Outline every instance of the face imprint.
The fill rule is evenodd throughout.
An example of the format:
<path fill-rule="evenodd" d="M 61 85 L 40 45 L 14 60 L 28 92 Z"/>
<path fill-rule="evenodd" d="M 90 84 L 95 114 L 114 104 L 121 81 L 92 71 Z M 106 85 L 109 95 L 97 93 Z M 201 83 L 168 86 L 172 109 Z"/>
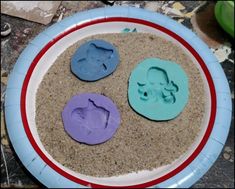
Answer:
<path fill-rule="evenodd" d="M 83 59 L 78 60 L 78 66 L 82 71 L 88 75 L 91 75 L 99 73 L 106 72 L 109 65 L 109 61 L 111 58 L 113 54 L 113 50 L 100 47 L 97 45 L 93 43 L 91 43 L 88 48 L 86 52 L 86 58 L 81 58 Z"/>
<path fill-rule="evenodd" d="M 109 75 L 114 72 L 118 65 L 120 61 L 118 52 L 114 45 L 106 41 L 102 40 L 94 39 L 96 40 L 91 40 L 81 45 L 76 51 L 73 55 L 71 61 L 71 71 L 80 79 L 86 81 L 95 81 L 103 78 Z"/>
<path fill-rule="evenodd" d="M 157 58 L 147 58 L 137 65 L 131 73 L 129 78 L 128 93 L 128 100 L 132 108 L 137 112 L 143 116 L 148 118 L 152 120 L 169 120 L 174 118 L 179 115 L 186 105 L 188 100 L 189 95 L 188 78 L 185 72 L 180 65 L 174 62 L 168 60 L 164 60 Z"/>
<path fill-rule="evenodd" d="M 87 107 L 77 108 L 76 109 L 72 111 L 72 115 L 71 116 L 74 123 L 74 125 L 82 125 L 86 129 L 88 134 L 90 134 L 91 133 L 93 129 L 106 129 L 108 124 L 110 112 L 104 108 L 95 104 L 95 102 L 90 99 L 88 99 L 88 103 Z"/>
<path fill-rule="evenodd" d="M 166 71 L 158 67 L 152 67 L 148 69 L 147 76 L 147 80 L 145 83 L 137 82 L 138 88 L 138 92 L 141 100 L 152 103 L 154 102 L 159 103 L 171 103 L 171 104 L 175 103 L 176 99 L 175 94 L 179 89 L 177 85 L 172 81 L 169 80 L 168 76 Z"/>
<path fill-rule="evenodd" d="M 70 137 L 79 142 L 84 143 L 91 145 L 98 144 L 102 143 L 112 138 L 119 126 L 120 122 L 120 115 L 118 110 L 116 106 L 112 101 L 112 100 L 105 96 L 99 94 L 93 93 L 84 93 L 77 95 L 73 96 L 67 103 L 64 108 L 62 112 L 62 117 L 65 130 Z"/>

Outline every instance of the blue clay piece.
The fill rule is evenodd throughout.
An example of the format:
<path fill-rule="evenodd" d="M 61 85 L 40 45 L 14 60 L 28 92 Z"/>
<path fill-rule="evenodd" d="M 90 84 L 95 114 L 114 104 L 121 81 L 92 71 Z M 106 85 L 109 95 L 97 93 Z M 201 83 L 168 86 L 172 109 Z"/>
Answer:
<path fill-rule="evenodd" d="M 169 120 L 174 118 L 182 112 L 184 108 L 187 103 L 189 94 L 188 83 L 188 79 L 186 74 L 180 65 L 173 62 L 156 58 L 149 58 L 138 64 L 134 70 L 133 70 L 129 79 L 128 95 L 128 99 L 131 106 L 135 111 L 144 116 L 152 120 Z"/>
<path fill-rule="evenodd" d="M 71 61 L 71 69 L 72 71 L 79 79 L 87 81 L 95 81 L 105 77 L 109 75 L 113 72 L 114 72 L 116 68 L 119 63 L 119 55 L 115 47 L 111 44 L 103 40 L 92 40 L 87 42 L 80 46 L 74 54 Z"/>

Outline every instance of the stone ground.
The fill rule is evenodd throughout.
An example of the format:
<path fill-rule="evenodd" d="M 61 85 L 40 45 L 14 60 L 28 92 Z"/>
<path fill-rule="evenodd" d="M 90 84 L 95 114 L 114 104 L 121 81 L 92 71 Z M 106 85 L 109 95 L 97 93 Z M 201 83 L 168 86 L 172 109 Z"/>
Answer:
<path fill-rule="evenodd" d="M 1 181 L 1 187 L 37 188 L 42 186 L 23 166 L 14 151 L 8 138 L 5 126 L 3 106 L 6 87 L 8 77 L 20 53 L 35 36 L 62 17 L 66 17 L 80 11 L 107 6 L 103 2 L 97 1 L 88 1 L 84 2 L 72 1 L 63 1 L 58 9 L 56 14 L 50 24 L 46 26 L 14 17 L 1 14 L 1 22 L 5 21 L 11 24 L 12 28 L 12 31 L 10 35 L 1 39 Z M 231 88 L 231 97 L 234 105 L 234 46 L 232 46 L 232 39 L 220 28 L 215 19 L 213 14 L 214 2 L 196 1 L 159 1 L 155 2 L 145 1 L 118 1 L 113 4 L 128 6 L 134 6 L 166 14 L 194 31 L 207 43 L 219 60 L 225 72 Z M 196 183 L 191 188 L 234 188 L 234 114 L 233 116 L 231 126 L 228 138 L 224 148 L 221 154 L 211 169 Z"/>

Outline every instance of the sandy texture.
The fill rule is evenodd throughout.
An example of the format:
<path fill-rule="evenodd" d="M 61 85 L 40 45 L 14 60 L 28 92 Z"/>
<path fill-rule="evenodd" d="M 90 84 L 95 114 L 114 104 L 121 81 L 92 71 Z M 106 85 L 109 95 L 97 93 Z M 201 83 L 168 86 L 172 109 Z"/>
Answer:
<path fill-rule="evenodd" d="M 42 142 L 45 148 L 53 158 L 65 166 L 73 170 L 83 174 L 95 176 L 113 176 L 140 170 L 155 168 L 172 162 L 185 152 L 193 142 L 200 129 L 205 107 L 204 101 L 205 97 L 203 82 L 198 69 L 193 64 L 187 55 L 183 54 L 182 50 L 170 42 L 150 34 L 132 33 L 126 34 L 110 34 L 93 36 L 79 42 L 66 50 L 56 61 L 44 77 L 38 89 L 36 103 L 37 108 L 36 113 L 36 122 L 39 135 Z M 132 110 L 128 103 L 127 95 L 128 81 L 131 70 L 141 61 L 148 57 L 154 57 L 171 60 L 181 65 L 189 77 L 190 95 L 188 103 L 182 113 L 174 120 L 163 122 L 157 122 L 151 121 L 141 116 Z M 112 139 L 107 142 L 100 145 L 90 146 L 76 142 L 68 136 L 64 130 L 61 116 L 61 112 L 67 101 L 73 96 L 84 92 L 93 92 L 102 94 L 112 99 L 117 105 L 121 114 L 121 125 Z M 77 48 L 83 43 L 92 38 L 103 39 L 108 41 L 115 45 L 119 52 L 121 62 L 114 73 L 107 77 L 96 82 L 86 82 L 78 80 L 70 71 L 70 59 Z"/>

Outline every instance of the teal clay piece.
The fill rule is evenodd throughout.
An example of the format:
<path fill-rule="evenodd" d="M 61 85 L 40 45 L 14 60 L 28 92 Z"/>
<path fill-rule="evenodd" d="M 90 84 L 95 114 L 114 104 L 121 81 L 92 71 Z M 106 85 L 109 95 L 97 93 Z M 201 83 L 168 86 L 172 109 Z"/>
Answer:
<path fill-rule="evenodd" d="M 130 28 L 124 28 L 122 31 L 122 33 L 137 32 L 137 29 L 135 27 L 132 31 Z"/>
<path fill-rule="evenodd" d="M 169 120 L 174 118 L 180 114 L 183 110 L 187 103 L 189 95 L 188 83 L 188 79 L 186 74 L 181 66 L 171 61 L 164 60 L 156 58 L 148 58 L 138 64 L 132 72 L 129 80 L 128 95 L 128 99 L 131 106 L 135 111 L 144 116 L 152 120 Z"/>

